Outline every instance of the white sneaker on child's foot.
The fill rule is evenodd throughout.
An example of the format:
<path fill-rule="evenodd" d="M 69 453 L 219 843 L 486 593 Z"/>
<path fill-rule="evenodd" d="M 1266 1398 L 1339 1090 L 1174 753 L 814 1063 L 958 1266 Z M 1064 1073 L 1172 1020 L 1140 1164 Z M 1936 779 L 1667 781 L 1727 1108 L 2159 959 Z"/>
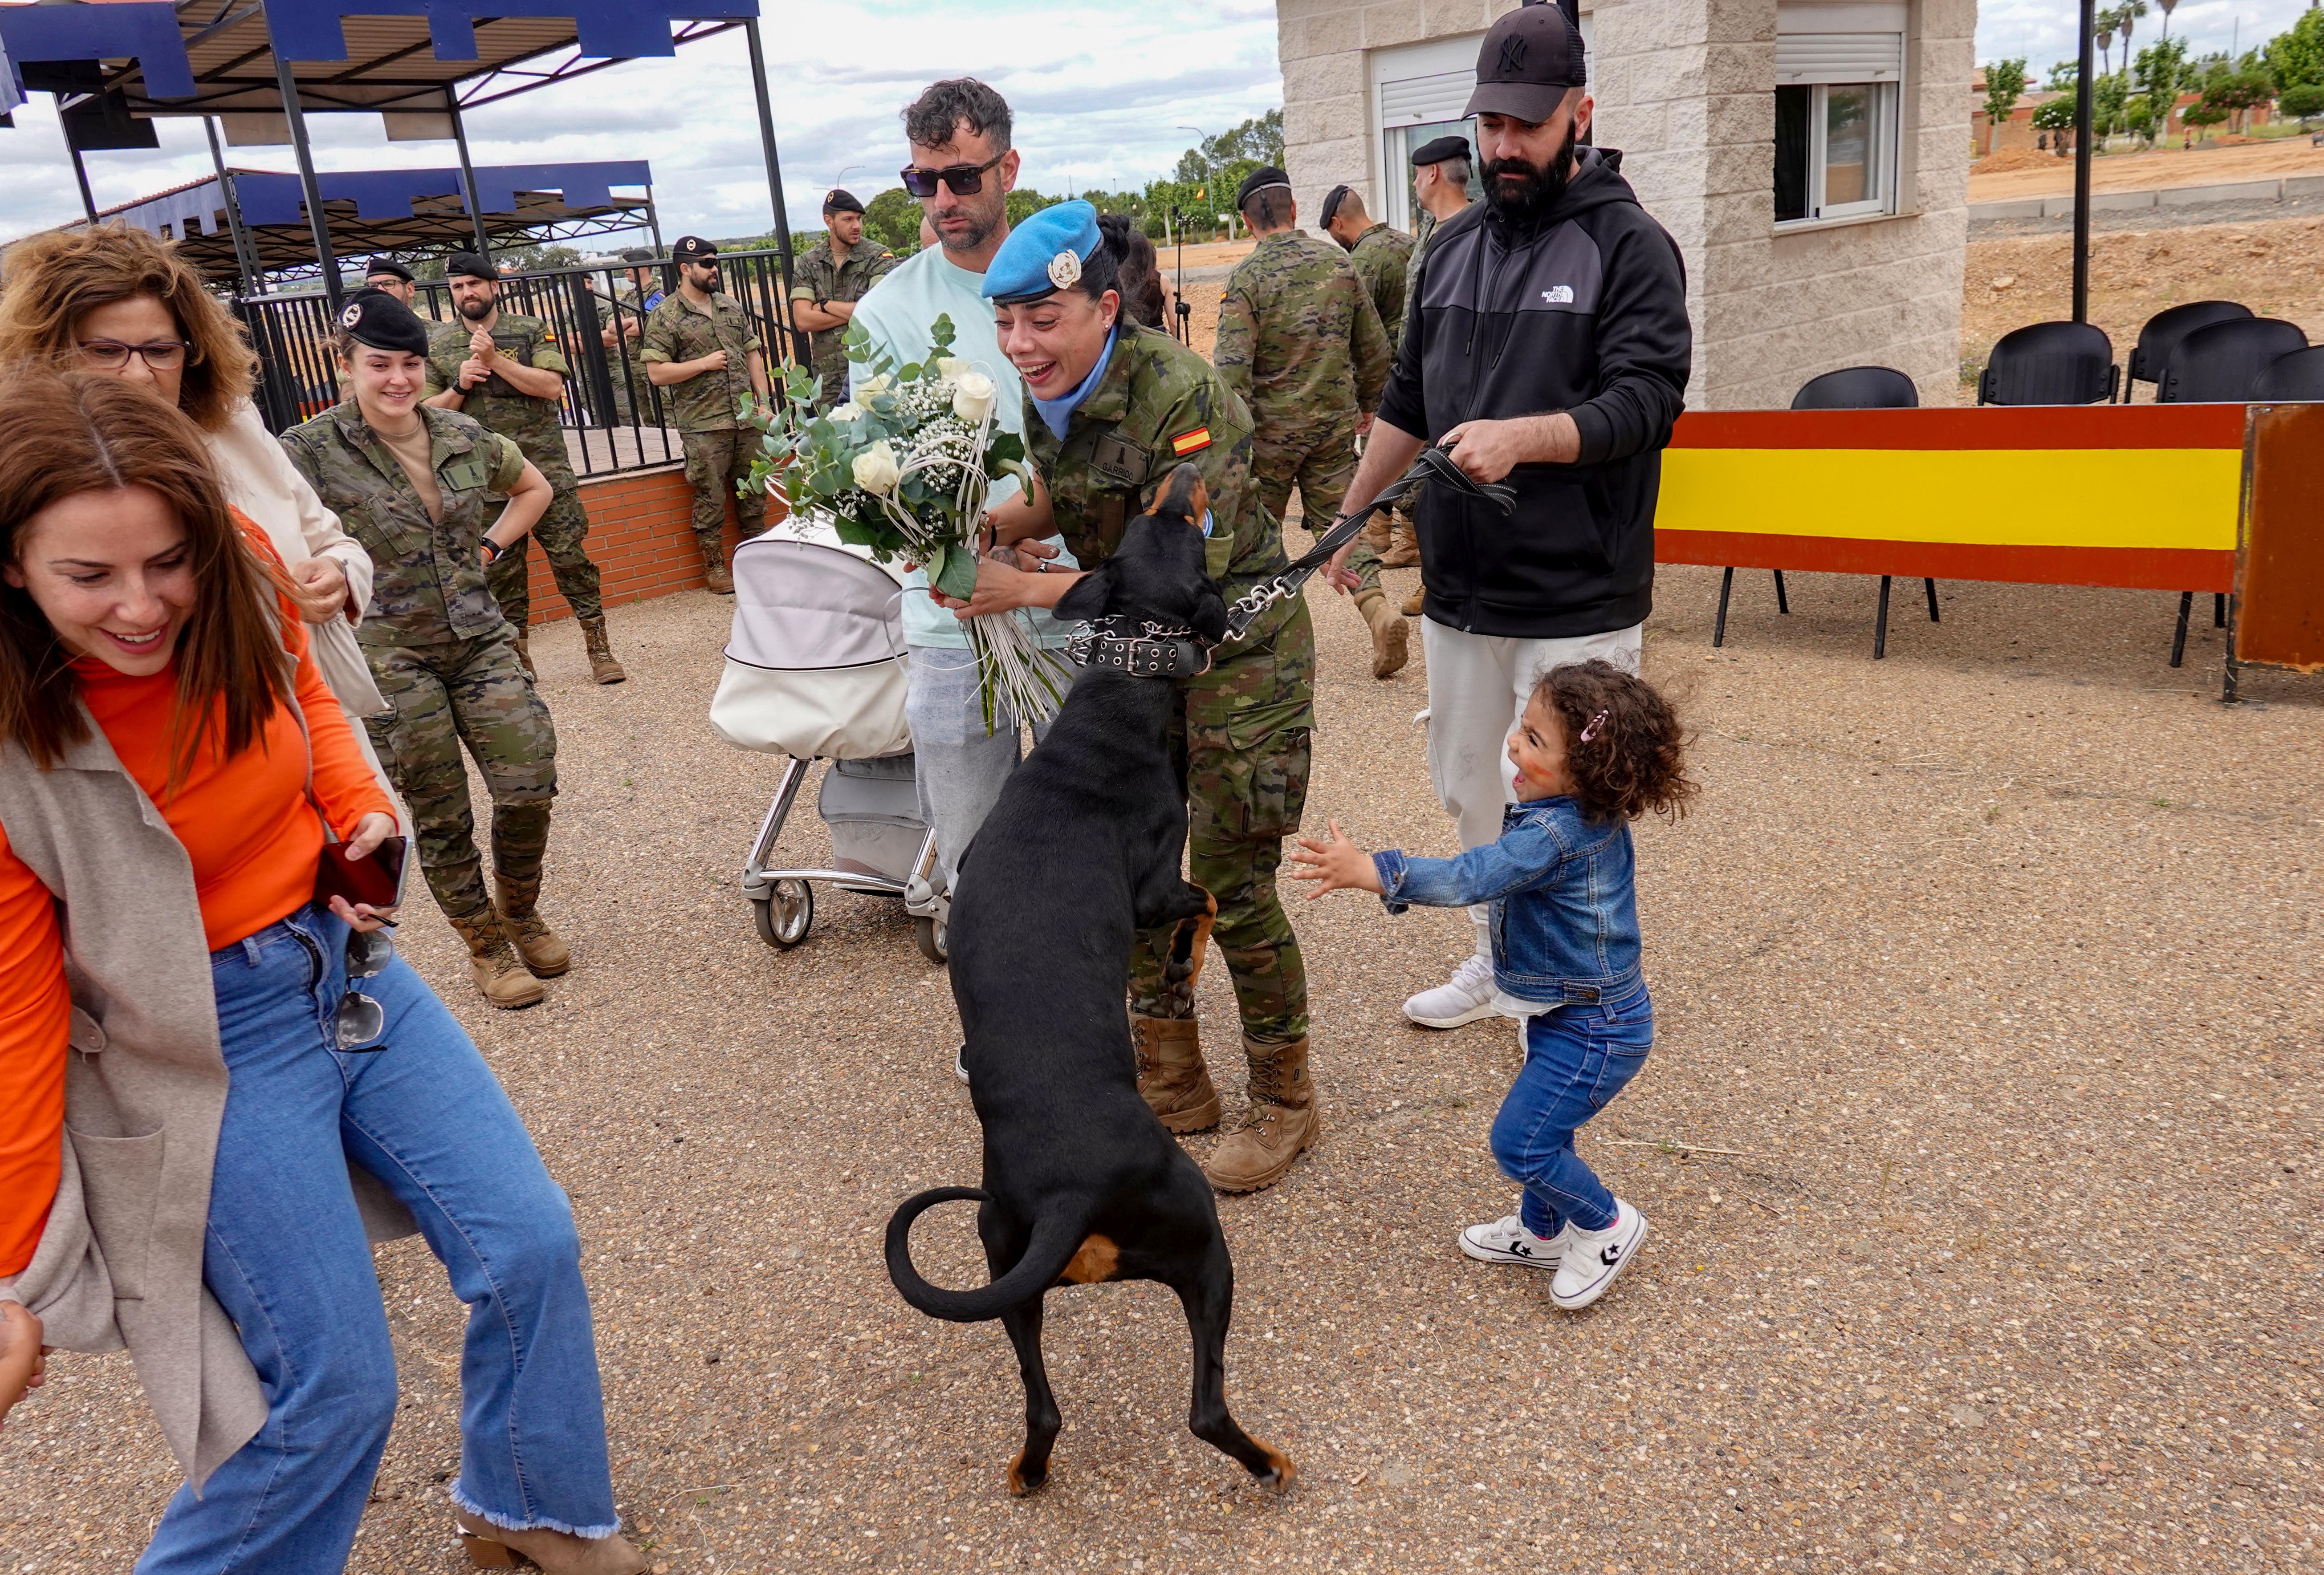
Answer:
<path fill-rule="evenodd" d="M 1473 1225 L 1462 1231 L 1460 1248 L 1466 1256 L 1483 1262 L 1516 1264 L 1554 1271 L 1560 1264 L 1571 1236 L 1571 1225 L 1563 1225 L 1553 1238 L 1540 1238 L 1525 1226 L 1520 1216 L 1512 1214 L 1496 1221 Z"/>
<path fill-rule="evenodd" d="M 1565 1249 L 1552 1285 L 1552 1300 L 1562 1309 L 1578 1310 L 1598 1300 L 1629 1264 L 1648 1230 L 1646 1218 L 1627 1202 L 1617 1199 L 1618 1217 L 1613 1225 L 1600 1232 L 1577 1230 L 1567 1224 Z"/>
<path fill-rule="evenodd" d="M 1437 1028 L 1452 1029 L 1497 1014 L 1495 981 L 1490 960 L 1473 954 L 1462 962 L 1448 983 L 1416 994 L 1404 1003 L 1404 1014 L 1415 1024 Z"/>

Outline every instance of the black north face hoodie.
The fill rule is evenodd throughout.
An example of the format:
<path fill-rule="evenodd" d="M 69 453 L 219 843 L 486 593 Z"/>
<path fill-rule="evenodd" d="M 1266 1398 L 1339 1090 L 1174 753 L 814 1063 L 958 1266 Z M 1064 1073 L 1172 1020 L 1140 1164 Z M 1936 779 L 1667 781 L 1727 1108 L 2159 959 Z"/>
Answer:
<path fill-rule="evenodd" d="M 1464 631 L 1494 636 L 1565 639 L 1639 624 L 1650 611 L 1660 456 L 1680 410 L 1692 364 L 1683 262 L 1676 246 L 1619 176 L 1619 152 L 1584 148 L 1568 190 L 1538 225 L 1517 231 L 1479 202 L 1435 230 L 1411 285 L 1406 329 L 1378 413 L 1383 421 L 1434 442 L 1463 421 L 1568 411 L 1582 443 L 1577 463 L 1521 465 L 1506 479 L 1517 489 L 1516 515 L 1430 488 L 1417 511 L 1427 618 Z"/>

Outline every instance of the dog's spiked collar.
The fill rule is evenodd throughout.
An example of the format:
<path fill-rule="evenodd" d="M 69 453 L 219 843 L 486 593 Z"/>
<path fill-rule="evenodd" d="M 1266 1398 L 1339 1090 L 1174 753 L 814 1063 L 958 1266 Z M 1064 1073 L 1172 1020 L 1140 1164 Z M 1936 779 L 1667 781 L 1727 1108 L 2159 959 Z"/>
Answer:
<path fill-rule="evenodd" d="M 1207 671 L 1211 664 L 1210 648 L 1189 630 L 1116 615 L 1076 624 L 1068 640 L 1068 656 L 1074 665 L 1123 672 L 1135 677 L 1166 678 L 1191 677 Z"/>

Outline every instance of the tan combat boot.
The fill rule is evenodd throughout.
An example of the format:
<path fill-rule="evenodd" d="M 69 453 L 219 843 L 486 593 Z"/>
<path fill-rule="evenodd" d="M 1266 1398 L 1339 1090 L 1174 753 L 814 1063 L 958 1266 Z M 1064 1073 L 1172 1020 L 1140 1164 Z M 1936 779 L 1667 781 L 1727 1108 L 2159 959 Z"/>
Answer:
<path fill-rule="evenodd" d="M 1382 591 L 1373 589 L 1357 594 L 1356 607 L 1370 629 L 1373 644 L 1372 676 L 1377 679 L 1386 679 L 1403 668 L 1409 659 L 1409 630 L 1404 619 L 1391 610 Z"/>
<path fill-rule="evenodd" d="M 471 953 L 472 977 L 484 998 L 495 1008 L 512 1009 L 532 1006 L 546 999 L 546 987 L 526 969 L 512 946 L 498 913 L 490 906 L 464 916 L 452 916 L 448 920 L 466 943 Z"/>
<path fill-rule="evenodd" d="M 528 677 L 537 679 L 537 673 L 529 653 L 529 633 L 519 633 L 514 637 L 513 645 L 522 668 Z"/>
<path fill-rule="evenodd" d="M 507 941 L 512 943 L 526 969 L 537 979 L 558 977 L 568 971 L 571 962 L 569 948 L 539 916 L 536 906 L 541 881 L 537 875 L 528 880 L 511 879 L 495 872 L 496 907 Z"/>
<path fill-rule="evenodd" d="M 644 1575 L 650 1566 L 648 1558 L 619 1534 L 589 1541 L 565 1533 L 544 1529 L 515 1531 L 497 1526 L 462 1509 L 455 1514 L 463 1544 L 473 1566 L 479 1569 L 520 1568 L 526 1562 L 550 1575 Z"/>
<path fill-rule="evenodd" d="M 714 557 L 705 563 L 706 587 L 713 594 L 728 595 L 734 594 L 734 587 L 731 571 L 720 557 Z"/>
<path fill-rule="evenodd" d="M 1417 548 L 1416 530 L 1411 521 L 1400 513 L 1396 515 L 1389 531 L 1389 544 L 1380 556 L 1381 567 L 1398 568 L 1416 566 L 1420 561 Z"/>
<path fill-rule="evenodd" d="M 1320 1139 L 1321 1124 L 1308 1069 L 1309 1041 L 1305 1036 L 1286 1044 L 1264 1044 L 1245 1038 L 1250 1073 L 1249 1108 L 1242 1126 L 1219 1143 L 1204 1167 L 1208 1179 L 1220 1192 L 1250 1192 L 1272 1185 L 1286 1173 L 1299 1154 Z"/>
<path fill-rule="evenodd" d="M 1209 1129 L 1218 1124 L 1222 1111 L 1221 1101 L 1211 1082 L 1200 1050 L 1198 1020 L 1148 1018 L 1132 1014 L 1131 1022 L 1140 1093 L 1168 1131 L 1184 1134 Z"/>
<path fill-rule="evenodd" d="M 1390 548 L 1390 528 L 1386 514 L 1374 514 L 1359 534 L 1359 541 L 1370 547 L 1376 555 L 1384 557 Z"/>
<path fill-rule="evenodd" d="M 1424 614 L 1425 592 L 1425 587 L 1417 588 L 1407 597 L 1402 607 L 1402 614 L 1406 617 L 1418 617 Z"/>
<path fill-rule="evenodd" d="M 586 649 L 591 667 L 593 680 L 601 686 L 625 682 L 626 672 L 612 654 L 604 620 L 601 617 L 578 620 L 585 640 Z"/>

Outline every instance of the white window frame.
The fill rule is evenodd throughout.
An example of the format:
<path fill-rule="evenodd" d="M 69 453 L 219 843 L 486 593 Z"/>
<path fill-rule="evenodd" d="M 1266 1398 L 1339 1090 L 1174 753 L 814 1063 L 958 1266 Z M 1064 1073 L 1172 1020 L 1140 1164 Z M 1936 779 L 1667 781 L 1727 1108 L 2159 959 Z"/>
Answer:
<path fill-rule="evenodd" d="M 1474 88 L 1477 54 L 1484 33 L 1480 32 L 1367 51 L 1368 102 L 1375 189 L 1368 206 L 1373 216 L 1409 234 L 1416 218 L 1411 196 L 1410 144 L 1406 134 L 1412 125 L 1433 125 L 1462 121 L 1460 112 Z M 1390 86 L 1416 89 L 1430 103 L 1426 112 L 1390 114 L 1383 109 Z M 1580 24 L 1586 51 L 1591 47 L 1594 32 L 1591 14 L 1585 8 Z M 1472 150 L 1477 140 L 1472 119 L 1465 124 Z M 1416 95 L 1409 90 L 1395 97 L 1408 100 Z"/>
<path fill-rule="evenodd" d="M 1898 118 L 1897 110 L 1898 88 L 1895 83 L 1812 84 L 1811 96 L 1808 183 L 1809 214 L 1805 218 L 1785 222 L 1778 227 L 1825 220 L 1889 215 L 1896 212 Z M 1826 199 L 1826 180 L 1828 176 L 1829 93 L 1834 88 L 1871 88 L 1874 109 L 1870 153 L 1874 188 L 1880 195 L 1873 198 L 1835 205 Z"/>
<path fill-rule="evenodd" d="M 1773 221 L 1777 232 L 1839 221 L 1893 216 L 1900 211 L 1904 66 L 1909 51 L 1907 5 L 1900 0 L 1782 0 L 1778 12 L 1776 86 L 1809 88 L 1810 97 L 1804 216 Z M 1879 197 L 1838 205 L 1827 203 L 1829 94 L 1832 88 L 1871 88 L 1874 106 L 1869 172 Z"/>

